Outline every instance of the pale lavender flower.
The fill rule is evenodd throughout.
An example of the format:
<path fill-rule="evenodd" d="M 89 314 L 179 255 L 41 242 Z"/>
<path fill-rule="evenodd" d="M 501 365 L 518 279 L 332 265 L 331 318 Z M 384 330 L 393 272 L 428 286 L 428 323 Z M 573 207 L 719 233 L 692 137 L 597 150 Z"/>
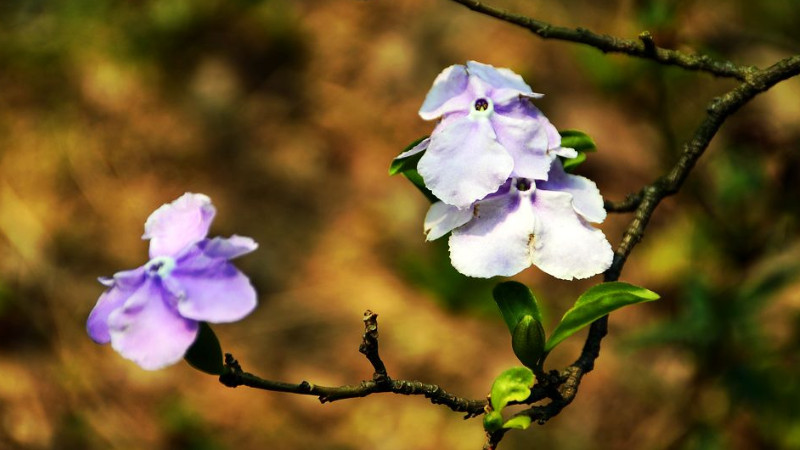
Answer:
<path fill-rule="evenodd" d="M 546 179 L 550 164 L 556 156 L 573 157 L 578 156 L 574 149 L 560 148 L 560 136 L 544 115 L 530 101 L 543 95 L 533 92 L 520 76 L 507 69 L 469 61 L 466 66 L 454 65 L 447 68 L 437 77 L 419 112 L 422 118 L 428 120 L 441 119 L 429 139 L 400 157 L 427 150 L 418 163 L 417 169 L 427 186 L 435 196 L 447 204 L 462 208 L 468 207 L 475 201 L 495 191 L 511 176 L 540 180 Z"/>
<path fill-rule="evenodd" d="M 605 271 L 611 264 L 613 252 L 602 231 L 591 226 L 589 222 L 601 223 L 606 216 L 601 195 L 594 182 L 586 178 L 565 173 L 560 160 L 554 160 L 547 181 L 520 178 L 509 178 L 498 191 L 487 196 L 465 210 L 440 202 L 434 203 L 430 208 L 425 219 L 425 232 L 428 240 L 434 240 L 452 231 L 449 241 L 451 262 L 458 271 L 469 276 L 486 278 L 498 275 L 511 276 L 532 265 L 557 278 L 569 280 L 586 278 Z"/>
<path fill-rule="evenodd" d="M 87 321 L 87 333 L 96 342 L 102 344 L 111 343 L 112 347 L 124 357 L 133 361 L 145 369 L 155 370 L 179 361 L 196 338 L 199 320 L 214 323 L 237 321 L 248 315 L 256 307 L 256 294 L 248 278 L 232 265 L 229 260 L 256 250 L 258 246 L 251 238 L 238 236 L 206 238 L 208 231 L 216 211 L 209 198 L 201 194 L 186 193 L 176 200 L 157 209 L 146 221 L 143 239 L 150 239 L 150 261 L 137 269 L 119 272 L 110 278 L 101 278 L 100 282 L 108 288 L 100 297 Z"/>

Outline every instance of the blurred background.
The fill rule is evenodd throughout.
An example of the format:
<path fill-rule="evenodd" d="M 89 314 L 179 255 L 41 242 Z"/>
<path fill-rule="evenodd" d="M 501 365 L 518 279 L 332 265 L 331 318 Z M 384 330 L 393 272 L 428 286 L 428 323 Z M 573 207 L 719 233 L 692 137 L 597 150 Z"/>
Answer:
<path fill-rule="evenodd" d="M 145 219 L 154 209 L 188 191 L 209 194 L 219 210 L 211 234 L 253 236 L 262 247 L 236 264 L 250 276 L 260 295 L 259 309 L 243 321 L 214 327 L 224 346 L 250 371 L 271 379 L 332 385 L 356 383 L 371 376 L 371 367 L 358 351 L 365 308 L 380 313 L 381 353 L 392 377 L 433 382 L 463 397 L 484 398 L 495 375 L 516 363 L 506 329 L 489 293 L 495 281 L 463 278 L 449 266 L 446 240 L 425 244 L 421 228 L 427 201 L 404 178 L 387 176 L 388 162 L 408 144 L 433 129 L 415 114 L 436 75 L 446 66 L 472 59 L 515 70 L 545 96 L 537 104 L 559 129 L 579 128 L 594 137 L 600 149 L 578 171 L 596 181 L 605 197 L 616 201 L 663 173 L 703 117 L 707 101 L 733 87 L 735 83 L 557 41 L 547 41 L 444 0 L 143 0 L 29 0 L 0 3 L 0 449 L 257 449 L 475 449 L 483 443 L 482 424 L 416 397 L 383 395 L 322 405 L 314 398 L 225 387 L 183 363 L 150 373 L 87 338 L 84 321 L 103 289 L 95 278 L 144 264 L 148 245 L 140 239 Z M 663 202 L 621 278 L 659 292 L 663 300 L 614 312 L 596 370 L 584 379 L 576 402 L 546 425 L 508 434 L 501 448 L 618 449 L 800 449 L 800 79 L 794 79 L 757 98 L 727 122 L 679 195 Z M 497 0 L 494 4 L 558 24 L 629 37 L 649 29 L 659 45 L 764 66 L 800 50 L 800 2 L 622 0 L 614 2 Z M 514 278 L 529 285 L 545 305 L 549 330 L 581 291 L 601 279 L 562 283 L 532 268 Z M 563 343 L 548 361 L 550 369 L 565 366 L 578 355 L 583 334 Z M 601 226 L 615 246 L 630 215 L 614 215 Z"/>

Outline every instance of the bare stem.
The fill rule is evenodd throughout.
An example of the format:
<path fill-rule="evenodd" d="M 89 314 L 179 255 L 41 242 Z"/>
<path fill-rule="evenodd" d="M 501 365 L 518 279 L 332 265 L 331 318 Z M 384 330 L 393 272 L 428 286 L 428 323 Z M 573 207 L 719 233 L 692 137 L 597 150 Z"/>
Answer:
<path fill-rule="evenodd" d="M 662 64 L 676 66 L 689 70 L 706 72 L 718 77 L 732 78 L 744 81 L 758 69 L 754 67 L 737 65 L 729 61 L 715 59 L 706 55 L 694 54 L 688 54 L 675 50 L 657 47 L 650 32 L 644 31 L 638 36 L 638 40 L 621 38 L 608 35 L 595 33 L 584 28 L 568 28 L 554 25 L 525 16 L 516 14 L 490 6 L 476 0 L 450 0 L 477 12 L 526 29 L 544 39 L 552 39 L 579 43 L 596 48 L 606 53 L 620 53 L 635 57 L 652 60 Z"/>

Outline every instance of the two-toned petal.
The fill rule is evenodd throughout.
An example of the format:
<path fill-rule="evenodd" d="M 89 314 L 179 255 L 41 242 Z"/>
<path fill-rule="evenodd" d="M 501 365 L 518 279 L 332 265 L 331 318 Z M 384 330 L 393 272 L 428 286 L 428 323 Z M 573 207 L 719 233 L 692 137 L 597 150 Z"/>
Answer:
<path fill-rule="evenodd" d="M 158 278 L 147 277 L 140 287 L 129 296 L 122 307 L 115 310 L 107 317 L 112 347 L 124 357 L 133 361 L 143 368 L 149 370 L 156 370 L 175 363 L 182 359 L 186 351 L 195 339 L 198 329 L 198 322 L 180 316 L 174 306 L 177 300 L 162 286 Z"/>
<path fill-rule="evenodd" d="M 571 194 L 572 198 L 572 204 L 575 210 L 589 222 L 600 223 L 604 221 L 606 217 L 606 213 L 603 200 L 599 190 L 594 182 L 585 177 L 569 174 L 565 172 L 561 163 L 559 160 L 555 160 L 550 171 L 548 179 L 545 181 L 537 182 L 537 187 L 542 190 L 561 192 L 565 192 Z"/>
<path fill-rule="evenodd" d="M 461 208 L 467 208 L 475 201 L 495 191 L 508 177 L 514 166 L 514 161 L 507 151 L 497 140 L 489 121 L 485 119 L 473 119 L 462 116 L 443 120 L 432 135 L 428 149 L 419 162 L 417 168 L 426 185 L 436 197 L 448 204 Z"/>
<path fill-rule="evenodd" d="M 531 245 L 532 262 L 543 271 L 557 278 L 568 280 L 587 278 L 607 270 L 612 261 L 613 251 L 602 231 L 593 227 L 578 215 L 573 207 L 573 198 L 571 194 L 564 192 L 537 190 L 533 199 L 533 206 L 536 216 Z"/>
<path fill-rule="evenodd" d="M 150 257 L 165 256 L 175 256 L 188 247 L 204 239 L 207 234 L 216 211 L 209 198 L 202 194 L 187 193 L 172 202 L 161 206 L 149 216 L 145 224 L 145 232 L 142 239 L 150 239 Z"/>
<path fill-rule="evenodd" d="M 492 66 L 474 61 L 469 61 L 467 64 L 467 70 L 469 74 L 483 81 L 486 85 L 490 87 L 490 95 L 496 104 L 503 104 L 510 100 L 520 96 L 531 98 L 538 98 L 543 96 L 542 94 L 534 93 L 528 84 L 524 82 L 521 76 L 506 68 L 496 68 Z"/>
<path fill-rule="evenodd" d="M 418 114 L 425 120 L 434 120 L 448 113 L 456 111 L 463 111 L 469 109 L 472 100 L 467 90 L 469 82 L 469 76 L 464 65 L 453 65 L 443 70 L 434 81 L 432 88 L 428 93 Z"/>
<path fill-rule="evenodd" d="M 142 267 L 131 271 L 118 272 L 113 278 L 100 278 L 100 282 L 109 288 L 102 293 L 95 306 L 92 310 L 87 320 L 86 328 L 91 339 L 100 344 L 107 344 L 111 339 L 108 326 L 108 317 L 114 311 L 122 307 L 129 298 L 144 281 L 144 271 Z"/>
<path fill-rule="evenodd" d="M 497 107 L 491 121 L 499 143 L 504 147 L 514 162 L 512 176 L 538 180 L 546 179 L 552 160 L 556 157 L 548 152 L 548 137 L 547 130 L 543 125 L 544 115 L 527 100 L 514 101 L 509 105 Z"/>
<path fill-rule="evenodd" d="M 534 215 L 529 197 L 512 194 L 494 197 L 476 204 L 475 218 L 463 226 L 454 230 L 449 241 L 451 262 L 458 271 L 467 276 L 486 278 L 499 275 L 510 276 L 518 273 L 531 265 L 531 257 L 529 246 L 534 230 Z"/>

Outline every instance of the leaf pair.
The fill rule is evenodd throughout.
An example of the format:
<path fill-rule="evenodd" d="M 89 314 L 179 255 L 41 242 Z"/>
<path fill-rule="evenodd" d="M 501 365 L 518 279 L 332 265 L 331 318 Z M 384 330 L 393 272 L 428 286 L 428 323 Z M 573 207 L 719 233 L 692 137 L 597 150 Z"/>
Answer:
<path fill-rule="evenodd" d="M 652 291 L 622 282 L 603 283 L 590 288 L 579 297 L 571 309 L 566 312 L 550 337 L 546 339 L 542 324 L 542 314 L 537 300 L 527 286 L 517 282 L 509 281 L 497 285 L 493 292 L 493 296 L 512 335 L 512 349 L 523 364 L 534 369 L 540 369 L 547 354 L 560 343 L 596 320 L 623 306 L 656 300 L 660 297 Z"/>

